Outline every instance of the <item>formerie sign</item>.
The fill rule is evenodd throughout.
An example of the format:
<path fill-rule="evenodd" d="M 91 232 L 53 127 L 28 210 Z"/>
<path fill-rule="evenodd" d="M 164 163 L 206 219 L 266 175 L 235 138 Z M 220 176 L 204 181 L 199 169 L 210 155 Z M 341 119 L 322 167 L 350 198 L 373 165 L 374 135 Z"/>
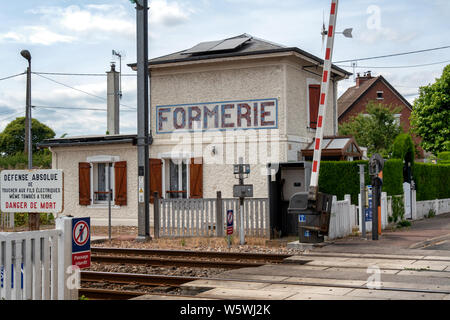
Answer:
<path fill-rule="evenodd" d="M 261 99 L 257 100 L 228 101 L 220 102 L 213 102 L 194 104 L 178 105 L 156 106 L 157 134 L 185 132 L 195 132 L 235 130 L 264 129 L 274 129 L 278 128 L 278 99 Z"/>
<path fill-rule="evenodd" d="M 0 175 L 0 183 L 1 211 L 6 212 L 24 212 L 47 213 L 61 213 L 63 210 L 63 170 L 3 170 Z"/>

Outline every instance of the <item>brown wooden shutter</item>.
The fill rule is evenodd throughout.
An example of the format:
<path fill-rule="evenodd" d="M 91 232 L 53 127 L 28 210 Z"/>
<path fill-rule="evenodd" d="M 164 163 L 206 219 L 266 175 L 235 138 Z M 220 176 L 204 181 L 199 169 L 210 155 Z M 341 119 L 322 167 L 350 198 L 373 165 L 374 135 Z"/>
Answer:
<path fill-rule="evenodd" d="M 190 170 L 190 198 L 203 198 L 203 159 L 201 158 L 193 158 L 191 159 Z"/>
<path fill-rule="evenodd" d="M 91 205 L 90 175 L 90 171 L 91 167 L 90 163 L 79 163 L 79 204 L 84 206 Z"/>
<path fill-rule="evenodd" d="M 316 129 L 317 127 L 317 121 L 319 108 L 320 94 L 320 85 L 310 85 L 309 88 L 309 113 L 310 117 L 309 121 L 310 121 L 309 127 L 312 128 Z"/>
<path fill-rule="evenodd" d="M 154 192 L 158 192 L 159 193 L 159 197 L 162 197 L 162 160 L 160 159 L 150 159 L 150 203 L 154 204 Z"/>
<path fill-rule="evenodd" d="M 115 200 L 115 205 L 120 206 L 126 206 L 127 204 L 127 163 L 126 161 L 124 162 L 117 162 L 114 164 L 115 176 L 115 197 L 114 202 Z"/>

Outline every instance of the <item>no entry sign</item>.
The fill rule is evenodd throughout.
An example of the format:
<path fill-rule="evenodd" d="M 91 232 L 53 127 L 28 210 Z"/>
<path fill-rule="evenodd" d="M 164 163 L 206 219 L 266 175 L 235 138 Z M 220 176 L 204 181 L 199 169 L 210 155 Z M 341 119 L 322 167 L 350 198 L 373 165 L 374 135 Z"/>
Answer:
<path fill-rule="evenodd" d="M 234 223 L 233 210 L 228 210 L 227 213 L 227 235 L 232 235 L 233 233 L 233 227 Z"/>
<path fill-rule="evenodd" d="M 81 268 L 81 269 L 90 267 L 91 258 L 90 239 L 90 218 L 74 218 L 72 221 L 72 264 Z"/>

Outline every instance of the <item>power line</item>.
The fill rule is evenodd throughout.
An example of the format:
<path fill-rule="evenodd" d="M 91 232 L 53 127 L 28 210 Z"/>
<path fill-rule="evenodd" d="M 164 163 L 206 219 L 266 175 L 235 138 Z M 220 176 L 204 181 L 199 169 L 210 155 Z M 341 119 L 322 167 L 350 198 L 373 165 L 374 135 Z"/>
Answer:
<path fill-rule="evenodd" d="M 391 54 L 387 55 L 370 57 L 346 60 L 339 61 L 333 62 L 334 64 L 341 63 L 351 62 L 367 60 L 377 59 L 390 57 L 406 55 L 426 52 L 440 50 L 450 48 L 450 46 L 442 46 L 444 47 L 440 47 L 428 49 L 413 51 L 401 53 Z"/>
<path fill-rule="evenodd" d="M 26 74 L 26 72 L 24 72 L 14 75 L 3 78 L 0 78 L 0 82 L 1 81 L 9 79 L 22 75 Z"/>
<path fill-rule="evenodd" d="M 68 73 L 50 72 L 31 72 L 34 74 L 41 75 L 45 75 L 64 76 L 103 76 L 101 77 L 107 76 L 106 74 L 90 73 Z M 136 74 L 122 74 L 122 76 L 136 77 L 138 75 Z"/>
<path fill-rule="evenodd" d="M 20 111 L 16 113 L 14 113 L 14 114 L 4 118 L 0 119 L 0 121 L 4 121 L 19 115 L 20 114 L 24 113 L 22 112 L 24 111 Z"/>
<path fill-rule="evenodd" d="M 80 89 L 75 88 L 66 84 L 50 78 L 40 74 L 36 74 L 37 76 L 41 77 L 58 84 L 71 89 L 74 90 L 78 91 L 87 95 L 103 100 L 103 101 L 107 101 L 107 99 L 103 97 L 99 96 L 93 94 Z M 120 104 L 120 106 L 123 106 L 132 109 L 136 109 L 135 107 L 131 107 L 124 104 Z"/>
<path fill-rule="evenodd" d="M 72 110 L 77 110 L 96 111 L 101 111 L 106 112 L 107 110 L 108 109 L 97 108 L 93 108 L 75 107 L 61 107 L 43 106 L 32 106 L 33 108 L 48 109 L 53 109 Z M 120 110 L 123 112 L 131 112 L 134 110 Z"/>
<path fill-rule="evenodd" d="M 383 69 L 410 68 L 420 67 L 436 65 L 450 62 L 450 60 L 445 60 L 447 61 L 443 61 L 432 63 L 423 64 L 415 65 L 395 66 L 356 66 L 338 65 L 338 66 L 342 67 L 351 68 L 355 68 L 374 69 Z"/>

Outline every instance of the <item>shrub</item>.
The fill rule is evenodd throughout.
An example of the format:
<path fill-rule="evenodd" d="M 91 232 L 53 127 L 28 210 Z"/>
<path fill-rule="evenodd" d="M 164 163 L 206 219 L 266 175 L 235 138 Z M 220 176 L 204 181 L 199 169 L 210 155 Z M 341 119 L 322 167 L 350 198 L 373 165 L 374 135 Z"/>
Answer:
<path fill-rule="evenodd" d="M 388 196 L 399 195 L 403 194 L 403 161 L 396 159 L 393 159 L 386 161 L 384 166 L 383 173 L 383 182 L 382 191 L 387 193 Z"/>
<path fill-rule="evenodd" d="M 403 133 L 398 135 L 394 141 L 393 146 L 392 158 L 395 159 L 399 159 L 411 162 L 411 163 L 414 162 L 415 148 L 414 143 L 410 135 L 406 133 Z"/>
<path fill-rule="evenodd" d="M 447 152 L 442 152 L 438 154 L 438 159 L 439 163 L 446 162 L 450 162 L 450 151 L 445 151 Z"/>
<path fill-rule="evenodd" d="M 321 164 L 319 179 L 319 191 L 337 196 L 338 200 L 343 200 L 346 194 L 351 194 L 352 204 L 357 204 L 360 190 L 359 181 L 360 183 L 359 172 L 359 164 L 365 164 L 365 185 L 371 185 L 371 179 L 368 172 L 368 161 L 355 161 L 351 162 L 345 161 L 323 161 Z M 403 164 L 401 160 L 386 160 L 383 172 L 383 184 L 382 191 L 387 193 L 389 195 L 399 195 L 403 194 Z"/>
<path fill-rule="evenodd" d="M 416 188 L 417 192 L 416 197 L 417 201 L 422 201 L 429 200 L 450 198 L 450 164 L 437 164 L 419 163 L 415 163 L 414 168 L 414 175 L 413 177 L 416 184 Z"/>

